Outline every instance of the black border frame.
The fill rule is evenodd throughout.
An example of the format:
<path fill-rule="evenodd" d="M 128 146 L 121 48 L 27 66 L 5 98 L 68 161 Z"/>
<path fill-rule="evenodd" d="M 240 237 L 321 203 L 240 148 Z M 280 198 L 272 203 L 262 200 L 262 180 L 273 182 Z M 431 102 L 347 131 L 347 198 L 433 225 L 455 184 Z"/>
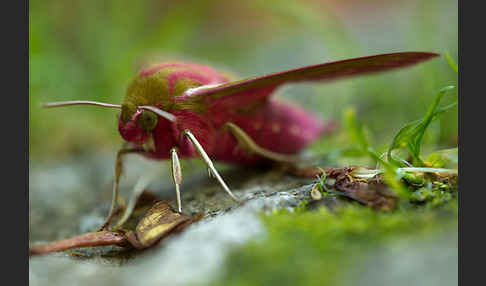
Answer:
<path fill-rule="evenodd" d="M 28 150 L 29 106 L 28 100 L 29 92 L 28 46 L 29 42 L 29 0 L 4 2 L 2 11 L 1 24 L 4 36 L 2 43 L 3 50 L 2 83 L 2 101 L 3 111 L 1 117 L 3 123 L 2 154 L 4 174 L 3 179 L 7 184 L 2 189 L 3 196 L 0 216 L 3 218 L 2 231 L 2 244 L 5 264 L 1 280 L 8 284 L 10 280 L 16 285 L 28 285 L 29 281 L 28 271 L 29 263 L 28 257 L 29 231 L 29 225 L 28 210 L 29 206 L 28 193 L 29 180 L 28 169 L 29 148 Z"/>

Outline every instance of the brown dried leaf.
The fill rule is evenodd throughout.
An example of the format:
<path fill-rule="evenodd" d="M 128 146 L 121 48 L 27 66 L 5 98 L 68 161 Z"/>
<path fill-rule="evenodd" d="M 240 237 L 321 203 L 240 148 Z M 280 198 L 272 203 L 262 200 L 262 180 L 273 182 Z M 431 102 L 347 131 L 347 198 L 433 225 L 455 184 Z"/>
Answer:
<path fill-rule="evenodd" d="M 157 195 L 150 190 L 149 189 L 145 189 L 138 198 L 135 207 L 135 209 L 142 208 L 153 205 L 157 201 Z"/>
<path fill-rule="evenodd" d="M 341 168 L 324 168 L 313 166 L 300 167 L 296 165 L 285 165 L 285 170 L 296 176 L 310 178 L 314 178 L 322 176 L 324 171 L 326 173 L 326 177 L 335 179 L 334 188 L 338 191 L 342 192 L 342 195 L 367 205 L 375 209 L 386 210 L 393 210 L 396 206 L 396 202 L 398 198 L 394 193 L 390 192 L 382 181 L 376 178 L 366 180 L 364 179 L 356 179 L 350 174 L 355 170 L 361 167 L 356 166 L 352 166 Z M 313 188 L 311 192 L 311 195 L 314 200 L 318 200 L 318 195 Z"/>
<path fill-rule="evenodd" d="M 170 205 L 165 201 L 157 201 L 152 207 L 141 219 L 136 227 L 135 231 L 130 231 L 126 233 L 128 241 L 137 249 L 143 249 L 151 246 L 169 234 L 182 231 L 185 227 L 198 220 L 203 216 L 197 214 L 194 218 L 174 211 Z"/>
<path fill-rule="evenodd" d="M 29 256 L 67 250 L 77 248 L 113 245 L 124 246 L 131 245 L 138 249 L 143 249 L 151 246 L 170 234 L 182 232 L 186 227 L 202 218 L 203 214 L 201 213 L 192 217 L 174 211 L 170 205 L 165 201 L 157 201 L 145 215 L 140 220 L 135 231 L 120 229 L 116 231 L 102 231 L 83 234 L 66 239 L 49 243 L 44 245 L 38 245 L 29 249 Z"/>
<path fill-rule="evenodd" d="M 363 180 L 353 178 L 350 173 L 358 167 L 348 167 L 344 168 L 326 168 L 326 174 L 328 178 L 333 178 L 336 180 L 334 186 L 335 189 L 343 193 L 342 195 L 360 202 L 373 208 L 388 211 L 395 209 L 398 197 L 387 189 L 386 185 L 380 180 L 375 177 L 371 179 Z"/>

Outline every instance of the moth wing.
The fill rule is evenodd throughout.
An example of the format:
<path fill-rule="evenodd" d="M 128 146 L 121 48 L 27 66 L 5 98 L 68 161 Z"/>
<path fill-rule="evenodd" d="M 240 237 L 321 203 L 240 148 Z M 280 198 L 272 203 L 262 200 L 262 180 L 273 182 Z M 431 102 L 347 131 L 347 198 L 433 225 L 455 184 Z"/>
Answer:
<path fill-rule="evenodd" d="M 271 95 L 276 88 L 284 84 L 308 81 L 327 81 L 356 76 L 388 71 L 411 66 L 438 56 L 440 54 L 425 52 L 399 52 L 393 53 L 376 55 L 343 60 L 332 62 L 313 65 L 246 79 L 215 86 L 210 86 L 193 89 L 187 91 L 186 96 L 194 96 L 205 98 L 209 104 L 214 103 L 220 105 L 221 102 L 225 107 L 239 106 L 243 106 L 254 103 L 258 99 L 264 99 Z"/>

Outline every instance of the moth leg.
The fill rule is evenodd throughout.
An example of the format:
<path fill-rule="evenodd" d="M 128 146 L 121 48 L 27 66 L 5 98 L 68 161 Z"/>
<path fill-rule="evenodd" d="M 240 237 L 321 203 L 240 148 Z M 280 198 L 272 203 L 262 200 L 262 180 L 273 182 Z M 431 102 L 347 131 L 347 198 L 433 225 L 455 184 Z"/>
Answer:
<path fill-rule="evenodd" d="M 160 173 L 158 168 L 154 168 L 150 173 L 144 175 L 138 179 L 131 194 L 131 196 L 127 206 L 122 216 L 113 228 L 116 229 L 122 227 L 125 222 L 129 219 L 132 214 L 138 200 L 140 196 L 147 187 Z"/>
<path fill-rule="evenodd" d="M 146 152 L 142 149 L 138 148 L 121 148 L 117 153 L 115 164 L 115 176 L 113 185 L 112 200 L 110 209 L 109 213 L 100 229 L 101 230 L 106 230 L 108 227 L 114 215 L 115 215 L 118 197 L 119 181 L 123 170 L 123 166 L 122 157 L 127 154 L 132 153 L 141 153 Z"/>
<path fill-rule="evenodd" d="M 260 146 L 252 139 L 250 137 L 246 132 L 239 127 L 233 123 L 228 122 L 223 126 L 226 127 L 237 140 L 240 147 L 250 152 L 254 153 L 271 160 L 279 162 L 291 163 L 295 163 L 301 161 L 297 156 L 278 153 L 271 151 Z"/>
<path fill-rule="evenodd" d="M 196 148 L 196 149 L 200 155 L 207 166 L 212 176 L 216 178 L 225 191 L 229 194 L 232 199 L 238 202 L 240 202 L 240 200 L 236 198 L 236 197 L 230 190 L 217 171 L 214 167 L 212 162 L 200 144 L 190 130 L 185 130 L 183 134 L 189 138 L 189 139 Z"/>
<path fill-rule="evenodd" d="M 175 185 L 176 191 L 177 200 L 178 212 L 180 213 L 182 212 L 181 201 L 180 190 L 180 186 L 182 179 L 181 168 L 176 148 L 172 148 L 170 152 L 171 154 L 171 174 Z"/>

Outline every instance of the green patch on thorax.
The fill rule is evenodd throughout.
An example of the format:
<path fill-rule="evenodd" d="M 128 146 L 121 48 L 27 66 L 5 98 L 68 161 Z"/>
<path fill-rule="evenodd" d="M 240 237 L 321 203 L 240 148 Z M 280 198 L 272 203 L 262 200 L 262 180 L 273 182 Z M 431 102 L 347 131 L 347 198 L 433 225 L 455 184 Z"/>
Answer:
<path fill-rule="evenodd" d="M 137 75 L 128 86 L 123 104 L 130 117 L 136 111 L 136 107 L 145 105 L 152 106 L 161 106 L 163 110 L 167 111 L 176 110 L 189 109 L 198 112 L 204 112 L 205 106 L 195 100 L 190 98 L 184 101 L 175 102 L 173 98 L 182 95 L 186 90 L 200 86 L 200 83 L 191 78 L 181 77 L 174 80 L 172 90 L 169 85 L 169 77 L 172 73 L 187 70 L 187 67 L 165 67 L 147 76 Z M 196 70 L 190 70 L 196 72 Z"/>

